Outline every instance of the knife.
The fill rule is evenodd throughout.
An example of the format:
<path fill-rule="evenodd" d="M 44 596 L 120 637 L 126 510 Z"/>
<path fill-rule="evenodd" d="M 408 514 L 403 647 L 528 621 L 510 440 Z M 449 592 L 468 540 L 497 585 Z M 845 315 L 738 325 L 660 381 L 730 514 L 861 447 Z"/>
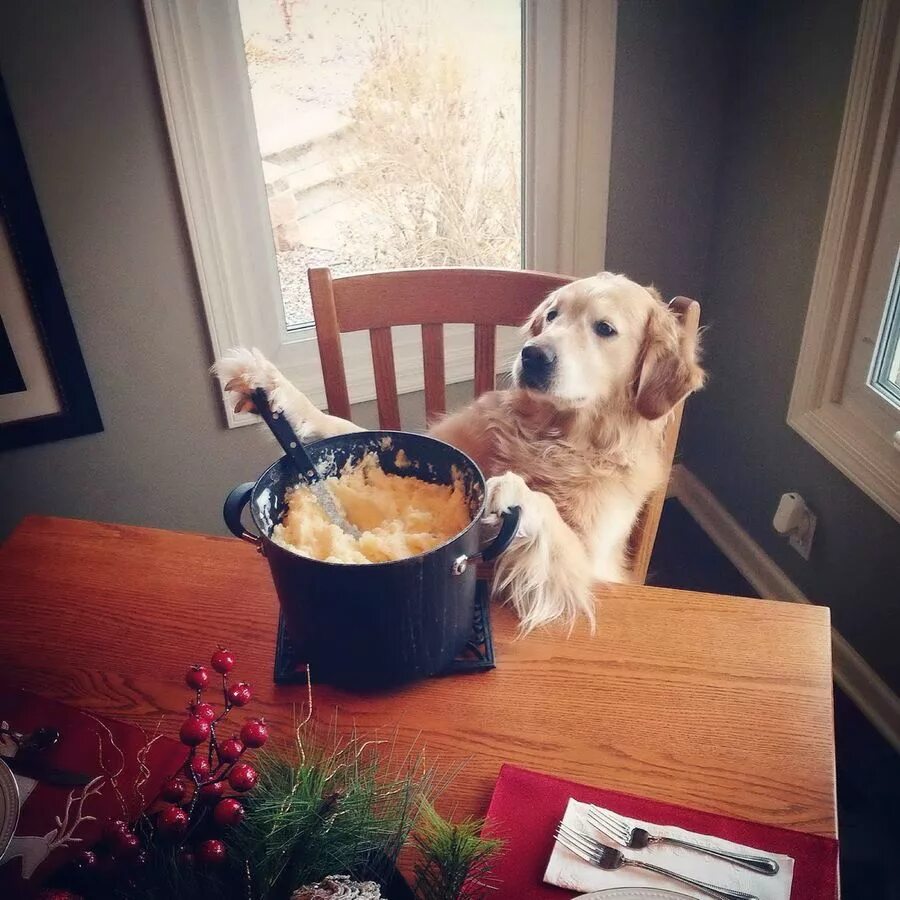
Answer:
<path fill-rule="evenodd" d="M 34 759 L 14 757 L 4 757 L 3 760 L 13 772 L 33 779 L 37 781 L 59 786 L 78 786 L 85 785 L 90 782 L 92 776 L 81 773 L 63 770 L 48 766 Z"/>

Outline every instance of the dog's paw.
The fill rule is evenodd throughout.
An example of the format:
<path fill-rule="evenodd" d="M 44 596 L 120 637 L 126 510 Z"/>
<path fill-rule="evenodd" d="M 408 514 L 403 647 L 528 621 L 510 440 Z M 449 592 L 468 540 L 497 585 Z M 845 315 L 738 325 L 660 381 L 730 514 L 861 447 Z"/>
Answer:
<path fill-rule="evenodd" d="M 521 475 L 512 472 L 508 472 L 503 475 L 489 478 L 486 484 L 487 493 L 486 512 L 492 515 L 499 515 L 509 511 L 512 506 L 523 506 L 531 492 Z"/>
<path fill-rule="evenodd" d="M 221 379 L 224 390 L 235 395 L 234 404 L 234 411 L 238 413 L 243 411 L 256 412 L 252 397 L 252 392 L 261 387 L 266 393 L 273 411 L 279 411 L 278 390 L 281 380 L 281 373 L 258 349 L 236 348 L 229 351 L 218 360 L 212 368 L 212 373 Z"/>

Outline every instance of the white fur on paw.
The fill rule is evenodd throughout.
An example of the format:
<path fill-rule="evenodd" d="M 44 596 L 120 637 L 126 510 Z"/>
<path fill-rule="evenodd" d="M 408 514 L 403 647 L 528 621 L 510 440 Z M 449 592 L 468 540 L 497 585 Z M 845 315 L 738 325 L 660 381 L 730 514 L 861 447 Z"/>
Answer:
<path fill-rule="evenodd" d="M 304 444 L 313 442 L 319 440 L 322 436 L 307 420 L 303 420 L 300 424 L 296 431 L 300 439 Z"/>
<path fill-rule="evenodd" d="M 533 494 L 521 476 L 512 472 L 508 472 L 503 475 L 489 478 L 486 483 L 487 497 L 485 507 L 486 517 L 497 517 L 515 507 L 521 507 L 521 517 L 518 532 L 519 537 L 533 534 L 534 524 L 534 511 Z"/>
<path fill-rule="evenodd" d="M 258 349 L 236 348 L 230 350 L 215 363 L 212 370 L 221 380 L 224 390 L 237 395 L 235 408 L 238 412 L 245 408 L 252 408 L 251 396 L 254 390 L 261 388 L 265 390 L 274 412 L 280 409 L 277 389 L 282 378 L 278 370 Z"/>

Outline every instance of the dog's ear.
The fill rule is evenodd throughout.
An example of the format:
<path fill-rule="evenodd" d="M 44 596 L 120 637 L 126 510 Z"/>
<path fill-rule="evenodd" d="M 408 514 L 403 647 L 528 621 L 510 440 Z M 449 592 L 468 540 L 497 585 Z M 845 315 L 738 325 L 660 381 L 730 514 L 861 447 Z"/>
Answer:
<path fill-rule="evenodd" d="M 534 337 L 541 333 L 545 322 L 545 316 L 546 312 L 555 299 L 556 294 L 554 291 L 543 301 L 539 304 L 531 314 L 522 327 L 522 332 L 527 335 Z"/>
<path fill-rule="evenodd" d="M 649 420 L 657 419 L 669 412 L 674 406 L 690 393 L 702 387 L 705 381 L 705 373 L 699 364 L 696 337 L 685 332 L 675 314 L 664 303 L 655 288 L 647 288 L 656 300 L 648 320 L 636 374 L 635 407 L 642 417 Z"/>

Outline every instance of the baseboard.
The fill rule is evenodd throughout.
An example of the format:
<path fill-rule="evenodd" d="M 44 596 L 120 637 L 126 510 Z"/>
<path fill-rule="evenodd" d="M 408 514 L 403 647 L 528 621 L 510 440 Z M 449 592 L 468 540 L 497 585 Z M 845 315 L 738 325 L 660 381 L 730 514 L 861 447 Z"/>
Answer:
<path fill-rule="evenodd" d="M 668 495 L 677 498 L 710 538 L 763 598 L 805 603 L 811 602 L 803 592 L 742 527 L 701 481 L 683 465 L 673 467 Z M 896 750 L 900 753 L 900 698 L 880 677 L 836 629 L 832 628 L 833 678 L 875 727 Z"/>

